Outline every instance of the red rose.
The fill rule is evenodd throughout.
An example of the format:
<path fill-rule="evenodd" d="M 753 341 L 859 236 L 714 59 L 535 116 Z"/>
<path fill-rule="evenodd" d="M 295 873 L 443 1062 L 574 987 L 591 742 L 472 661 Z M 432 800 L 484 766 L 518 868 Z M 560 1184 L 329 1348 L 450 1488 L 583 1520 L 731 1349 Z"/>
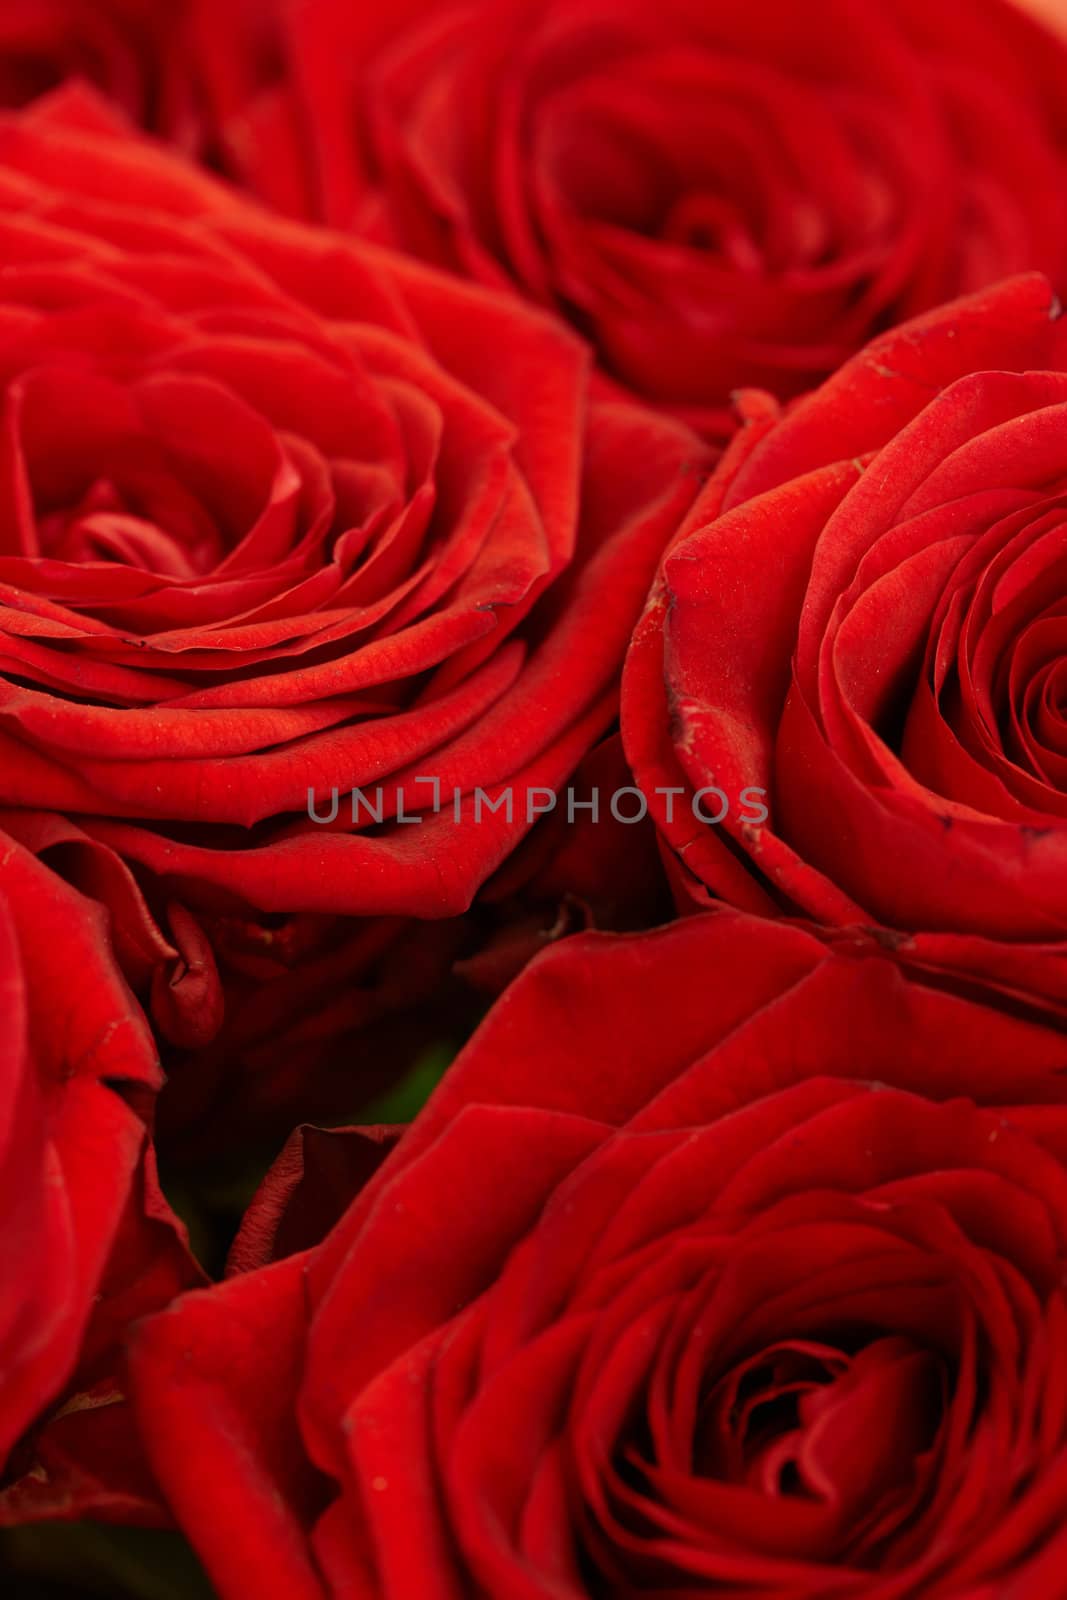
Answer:
<path fill-rule="evenodd" d="M 146 1143 L 112 1238 L 109 1259 L 96 1287 L 74 1370 L 53 1402 L 12 1450 L 0 1479 L 0 1529 L 42 1522 L 93 1520 L 110 1523 L 169 1526 L 166 1506 L 148 1464 L 127 1397 L 126 1347 L 130 1325 L 165 1306 L 184 1290 L 203 1285 L 208 1280 L 190 1253 L 187 1235 L 159 1188 L 153 1148 Z M 84 1172 L 81 1190 L 70 1197 L 82 1210 L 90 1210 L 106 1184 L 105 1151 L 99 1150 L 100 1168 Z M 97 1130 L 84 1117 L 75 1137 L 90 1144 Z"/>
<path fill-rule="evenodd" d="M 486 284 L 508 284 L 570 318 L 594 342 L 605 368 L 628 386 L 716 435 L 731 427 L 727 397 L 741 383 L 760 384 L 783 396 L 810 387 L 880 328 L 1015 271 L 1037 267 L 1067 279 L 1067 228 L 1062 209 L 1050 201 L 1067 179 L 1067 54 L 1055 40 L 1002 0 L 961 8 L 913 0 L 831 0 L 814 9 L 786 0 L 750 7 L 722 0 L 496 0 L 442 6 L 435 0 L 408 0 L 386 7 L 341 0 L 298 0 L 280 12 L 281 84 L 271 89 L 272 126 L 288 127 L 298 155 L 314 213 L 341 227 L 357 226 Z"/>
<path fill-rule="evenodd" d="M 146 999 L 152 987 L 166 987 L 177 1013 L 206 999 L 188 946 L 170 945 L 157 926 L 129 872 L 113 854 L 55 819 L 44 818 L 19 839 L 0 834 L 0 1023 L 8 1029 L 1 1058 L 8 1072 L 0 1146 L 0 1216 L 3 1220 L 5 1287 L 0 1302 L 0 1362 L 5 1377 L 0 1405 L 0 1527 L 56 1518 L 159 1522 L 167 1519 L 125 1403 L 124 1354 L 128 1325 L 206 1279 L 189 1252 L 187 1237 L 159 1188 L 150 1134 L 162 1079 L 155 1042 L 135 994 Z"/>
<path fill-rule="evenodd" d="M 8 264 L 0 291 L 0 375 L 5 395 L 7 546 L 0 558 L 0 792 L 15 827 L 56 812 L 136 866 L 157 902 L 173 902 L 191 942 L 201 913 L 310 912 L 441 917 L 460 912 L 532 824 L 532 789 L 558 787 L 613 718 L 622 654 L 664 544 L 694 495 L 703 450 L 683 427 L 601 394 L 581 346 L 536 311 L 358 243 L 275 220 L 144 141 L 124 138 L 79 99 L 68 127 L 66 101 L 0 122 L 0 222 Z"/>
<path fill-rule="evenodd" d="M 623 730 L 628 754 L 673 853 L 681 903 L 707 903 L 708 892 L 747 910 L 805 917 L 832 930 L 867 924 L 905 959 L 964 982 L 976 979 L 1065 1013 L 1067 1005 L 1067 440 L 1067 329 L 1042 279 L 1020 278 L 882 337 L 784 418 L 764 399 L 749 397 L 748 421 L 669 556 L 631 647 L 624 689 Z M 742 821 L 735 806 L 716 827 L 694 815 L 699 792 L 737 795 L 748 785 L 766 792 L 766 825 Z"/>
<path fill-rule="evenodd" d="M 174 1513 L 205 1559 L 220 1595 L 413 1597 L 539 1600 L 646 1594 L 967 1598 L 1060 1595 L 1067 1496 L 1067 1420 L 1063 1409 L 1067 1192 L 1067 1040 L 1058 1032 L 913 983 L 891 962 L 836 953 L 799 928 L 728 913 L 689 919 L 652 935 L 579 937 L 541 956 L 511 988 L 391 1156 L 370 1140 L 331 1152 L 330 1171 L 369 1180 L 323 1245 L 307 1250 L 309 1219 L 336 1204 L 307 1192 L 308 1142 L 292 1149 L 258 1207 L 241 1263 L 277 1257 L 144 1324 L 131 1361 L 142 1432 Z"/>
<path fill-rule="evenodd" d="M 118 965 L 104 906 L 84 896 L 6 835 L 0 835 L 0 1055 L 5 1081 L 0 1103 L 0 1213 L 3 1219 L 4 1287 L 0 1302 L 0 1469 L 17 1439 L 55 1398 L 71 1374 L 135 1183 L 146 1140 L 146 1126 L 136 1103 L 158 1090 L 160 1075 L 152 1035 Z"/>

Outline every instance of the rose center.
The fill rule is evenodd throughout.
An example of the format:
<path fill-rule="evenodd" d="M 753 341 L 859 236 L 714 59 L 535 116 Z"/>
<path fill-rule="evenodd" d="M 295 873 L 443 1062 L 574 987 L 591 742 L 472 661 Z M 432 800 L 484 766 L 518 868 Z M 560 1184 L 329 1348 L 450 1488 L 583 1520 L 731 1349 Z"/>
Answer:
<path fill-rule="evenodd" d="M 37 535 L 42 555 L 71 564 L 115 563 L 180 580 L 192 578 L 211 570 L 220 556 L 220 543 L 206 518 L 175 518 L 175 525 L 163 526 L 109 478 L 95 480 L 73 505 L 41 511 L 37 518 Z"/>
<path fill-rule="evenodd" d="M 852 1355 L 830 1346 L 801 1342 L 782 1344 L 751 1359 L 714 1384 L 702 1407 L 694 1445 L 694 1467 L 699 1475 L 745 1484 L 771 1496 L 794 1495 L 837 1504 L 869 1502 L 902 1487 L 913 1476 L 916 1457 L 929 1449 L 939 1426 L 944 1403 L 943 1376 L 938 1358 L 905 1338 L 891 1337 L 873 1342 Z"/>
<path fill-rule="evenodd" d="M 665 241 L 717 255 L 739 271 L 756 273 L 763 265 L 763 253 L 742 210 L 726 196 L 702 190 L 684 192 L 671 206 L 661 226 L 661 236 Z"/>

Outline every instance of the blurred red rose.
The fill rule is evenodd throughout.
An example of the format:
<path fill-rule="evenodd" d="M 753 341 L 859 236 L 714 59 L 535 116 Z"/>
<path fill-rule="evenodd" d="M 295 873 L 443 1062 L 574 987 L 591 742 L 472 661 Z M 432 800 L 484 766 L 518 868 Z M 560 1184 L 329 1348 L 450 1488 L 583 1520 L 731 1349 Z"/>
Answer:
<path fill-rule="evenodd" d="M 182 115 L 181 98 L 189 88 L 165 71 L 164 44 L 167 34 L 165 13 L 154 0 L 7 0 L 0 15 L 0 104 L 6 107 L 20 106 L 71 79 L 81 79 L 96 85 L 137 122 L 169 130 Z M 183 16 L 188 9 L 184 0 L 179 0 L 175 11 Z"/>
<path fill-rule="evenodd" d="M 536 311 L 366 246 L 276 220 L 141 139 L 125 138 L 80 94 L 0 121 L 0 226 L 7 262 L 0 298 L 5 550 L 0 555 L 0 790 L 12 828 L 25 829 L 56 813 L 134 866 L 156 903 L 177 905 L 173 937 L 186 939 L 205 994 L 211 985 L 203 919 L 249 912 L 446 917 L 461 912 L 530 826 L 529 790 L 560 785 L 614 717 L 620 660 L 661 552 L 694 495 L 704 451 L 680 425 L 601 394 L 580 344 Z"/>
<path fill-rule="evenodd" d="M 221 1596 L 426 1598 L 745 1593 L 754 1596 L 1058 1596 L 1067 1510 L 1067 1414 L 1062 1407 L 1067 1234 L 1067 1041 L 1061 1033 L 913 983 L 888 959 L 847 957 L 796 927 L 724 913 L 687 919 L 653 935 L 579 937 L 541 956 L 511 988 L 392 1155 L 377 1136 L 332 1135 L 327 1185 L 307 1188 L 313 1143 L 294 1144 L 257 1204 L 241 1262 L 269 1261 L 144 1323 L 131 1361 L 141 1431 L 174 1513 L 205 1560 Z M 342 1173 L 362 1189 L 323 1245 L 313 1249 L 314 1217 L 333 1217 Z"/>
<path fill-rule="evenodd" d="M 136 125 L 164 137 L 189 153 L 218 165 L 235 165 L 238 153 L 227 150 L 226 124 L 252 99 L 269 106 L 269 86 L 276 71 L 276 0 L 110 0 L 6 0 L 0 12 L 0 107 L 19 107 L 64 84 L 83 82 L 100 91 Z M 251 150 L 245 144 L 240 151 L 241 166 L 258 172 Z"/>
<path fill-rule="evenodd" d="M 408 0 L 386 7 L 335 0 L 290 0 L 279 9 L 274 81 L 248 108 L 242 146 L 255 156 L 257 123 L 271 150 L 297 150 L 285 189 L 298 209 L 344 228 L 355 226 L 483 283 L 509 285 L 564 314 L 592 339 L 605 368 L 626 385 L 717 436 L 732 427 L 727 398 L 743 382 L 789 396 L 813 385 L 880 328 L 1013 272 L 1038 267 L 1067 282 L 1067 219 L 1051 200 L 1067 179 L 1067 54 L 1057 40 L 1002 0 L 961 8 L 910 0 L 829 0 L 813 10 L 785 0 L 748 8 L 723 0 L 476 0 L 455 4 Z M 284 197 L 270 161 L 245 178 L 275 203 Z"/>
<path fill-rule="evenodd" d="M 748 397 L 748 420 L 665 563 L 628 656 L 624 690 L 623 737 L 638 781 L 653 799 L 683 908 L 717 896 L 745 910 L 804 917 L 837 931 L 873 923 L 875 937 L 928 970 L 995 986 L 1006 998 L 1067 1010 L 1067 331 L 1043 279 L 1019 278 L 882 337 L 783 419 L 765 397 Z M 702 790 L 704 817 L 722 809 L 711 789 L 733 794 L 749 785 L 766 790 L 769 819 L 761 826 L 730 812 L 718 826 L 697 819 L 693 803 Z"/>

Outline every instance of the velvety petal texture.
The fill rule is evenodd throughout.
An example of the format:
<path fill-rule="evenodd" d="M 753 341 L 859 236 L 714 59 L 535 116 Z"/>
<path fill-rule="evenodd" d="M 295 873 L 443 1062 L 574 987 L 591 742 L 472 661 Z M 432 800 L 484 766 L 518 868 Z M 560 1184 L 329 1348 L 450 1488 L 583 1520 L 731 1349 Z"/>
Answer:
<path fill-rule="evenodd" d="M 650 795 L 683 906 L 720 897 L 746 910 L 803 917 L 830 930 L 873 938 L 945 982 L 992 985 L 1008 1003 L 1036 1005 L 1065 1016 L 1067 982 L 1067 331 L 1047 281 L 1022 277 L 931 314 L 877 340 L 810 397 L 782 415 L 766 397 L 747 396 L 741 406 L 748 419 L 667 558 L 630 648 L 624 689 L 623 737 L 638 780 Z M 766 791 L 765 822 L 705 823 L 693 797 L 748 785 Z"/>
<path fill-rule="evenodd" d="M 1067 1236 L 1067 1042 L 1061 1032 L 915 983 L 885 956 L 847 954 L 796 927 L 722 911 L 643 936 L 582 935 L 539 957 L 509 989 L 402 1142 L 388 1155 L 379 1132 L 300 1136 L 257 1201 L 234 1276 L 143 1324 L 132 1359 L 137 1410 L 155 1471 L 222 1596 L 335 1596 L 584 1600 L 590 1596 L 906 1597 L 1057 1596 L 1067 1491 L 1063 1273 Z M 321 1246 L 308 1237 L 317 1204 L 327 1220 L 346 1181 L 353 1199 Z M 326 1156 L 317 1202 L 308 1174 Z"/>

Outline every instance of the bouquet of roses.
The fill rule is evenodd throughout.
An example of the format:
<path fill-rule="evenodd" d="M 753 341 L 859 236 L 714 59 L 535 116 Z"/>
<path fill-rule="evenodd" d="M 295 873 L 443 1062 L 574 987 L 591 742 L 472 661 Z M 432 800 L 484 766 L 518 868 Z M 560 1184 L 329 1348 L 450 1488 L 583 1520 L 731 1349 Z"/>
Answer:
<path fill-rule="evenodd" d="M 1060 1600 L 1067 1595 L 1067 316 L 1067 7 L 1058 0 L 767 0 L 14 0 L 2 0 L 0 44 L 0 1593 L 30 1600 Z"/>

